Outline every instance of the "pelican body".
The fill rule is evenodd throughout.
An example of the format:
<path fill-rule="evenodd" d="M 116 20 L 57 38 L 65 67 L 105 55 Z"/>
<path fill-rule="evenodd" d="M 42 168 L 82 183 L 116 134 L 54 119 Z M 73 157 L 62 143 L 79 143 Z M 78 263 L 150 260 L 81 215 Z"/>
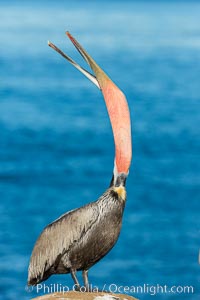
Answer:
<path fill-rule="evenodd" d="M 30 261 L 28 275 L 28 285 L 35 285 L 45 280 L 54 274 L 66 274 L 70 272 L 78 291 L 80 289 L 80 285 L 76 275 L 76 271 L 82 271 L 84 284 L 87 291 L 89 291 L 88 270 L 111 250 L 118 238 L 120 233 L 124 208 L 125 207 L 126 195 L 125 185 L 131 161 L 131 140 L 130 117 L 128 106 L 125 96 L 121 91 L 109 78 L 74 38 L 67 31 L 67 35 L 80 53 L 93 70 L 94 75 L 81 67 L 68 56 L 53 44 L 49 42 L 49 46 L 58 52 L 87 77 L 102 91 L 112 126 L 115 144 L 115 155 L 113 176 L 109 187 L 97 201 L 88 204 L 84 206 L 66 213 L 46 227 L 42 232 L 35 244 Z"/>

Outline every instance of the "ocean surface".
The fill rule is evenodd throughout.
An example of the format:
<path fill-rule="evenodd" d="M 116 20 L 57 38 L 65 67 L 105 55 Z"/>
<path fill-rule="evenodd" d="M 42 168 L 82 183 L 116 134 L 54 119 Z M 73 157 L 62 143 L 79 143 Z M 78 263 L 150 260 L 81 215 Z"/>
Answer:
<path fill-rule="evenodd" d="M 44 286 L 38 290 L 26 290 L 28 263 L 34 243 L 44 227 L 65 212 L 97 199 L 109 185 L 113 170 L 114 150 L 112 133 L 102 94 L 92 84 L 47 45 L 49 39 L 83 66 L 87 66 L 65 35 L 65 31 L 69 30 L 125 93 L 130 107 L 132 123 L 133 158 L 127 185 L 128 195 L 121 234 L 117 244 L 107 256 L 90 270 L 89 277 L 92 285 L 101 289 L 106 285 L 107 290 L 112 283 L 112 291 L 128 286 L 128 293 L 140 299 L 177 299 L 198 300 L 200 295 L 200 266 L 198 262 L 200 243 L 200 37 L 200 3 L 173 1 L 140 2 L 122 1 L 73 1 L 58 1 L 1 1 L 0 6 L 0 235 L 0 300 L 28 299 L 45 293 Z M 73 283 L 69 275 L 52 276 L 45 284 L 53 289 L 53 284 L 72 287 Z M 162 293 L 160 286 L 179 286 L 176 295 L 172 292 Z M 146 286 L 146 291 L 135 293 L 129 289 L 135 286 Z M 184 286 L 193 286 L 193 293 L 182 293 Z M 157 287 L 158 293 L 154 293 L 152 286 Z"/>

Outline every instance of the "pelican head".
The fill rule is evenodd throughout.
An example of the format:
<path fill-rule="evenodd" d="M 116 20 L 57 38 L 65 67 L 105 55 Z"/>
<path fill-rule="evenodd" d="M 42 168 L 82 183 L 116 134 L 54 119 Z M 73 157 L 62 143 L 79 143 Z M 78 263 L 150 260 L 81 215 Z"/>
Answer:
<path fill-rule="evenodd" d="M 128 105 L 124 94 L 108 76 L 98 65 L 93 59 L 83 48 L 69 32 L 66 32 L 67 35 L 76 48 L 88 64 L 93 71 L 94 75 L 89 72 L 83 68 L 79 65 L 67 55 L 60 50 L 60 49 L 50 42 L 48 42 L 48 45 L 59 53 L 71 63 L 75 67 L 82 73 L 102 91 L 107 109 L 111 124 L 114 138 L 115 146 L 115 154 L 113 175 L 112 184 L 117 187 L 121 185 L 125 186 L 126 179 L 128 175 L 131 162 L 132 153 L 131 132 L 130 115 Z"/>

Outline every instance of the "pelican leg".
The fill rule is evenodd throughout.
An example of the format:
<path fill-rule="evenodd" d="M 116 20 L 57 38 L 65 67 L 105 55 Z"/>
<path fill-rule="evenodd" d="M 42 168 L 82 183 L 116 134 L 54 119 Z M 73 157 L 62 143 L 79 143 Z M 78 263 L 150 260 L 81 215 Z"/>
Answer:
<path fill-rule="evenodd" d="M 75 284 L 75 289 L 76 291 L 80 291 L 81 287 L 77 278 L 76 274 L 76 270 L 72 269 L 71 268 L 70 272 Z"/>
<path fill-rule="evenodd" d="M 85 288 L 86 288 L 86 292 L 90 292 L 89 284 L 88 277 L 88 270 L 83 270 L 82 274 Z"/>

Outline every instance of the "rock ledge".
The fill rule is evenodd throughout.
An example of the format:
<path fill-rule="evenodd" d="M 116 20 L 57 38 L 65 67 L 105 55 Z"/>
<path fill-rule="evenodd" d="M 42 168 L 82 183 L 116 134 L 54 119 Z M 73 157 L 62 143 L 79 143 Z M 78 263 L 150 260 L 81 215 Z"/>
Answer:
<path fill-rule="evenodd" d="M 131 296 L 124 294 L 116 294 L 101 292 L 91 292 L 93 293 L 83 292 L 84 293 L 71 291 L 70 292 L 62 293 L 56 293 L 48 294 L 31 299 L 34 300 L 55 300 L 53 299 L 62 300 L 66 300 L 64 299 L 73 300 L 139 300 Z"/>

